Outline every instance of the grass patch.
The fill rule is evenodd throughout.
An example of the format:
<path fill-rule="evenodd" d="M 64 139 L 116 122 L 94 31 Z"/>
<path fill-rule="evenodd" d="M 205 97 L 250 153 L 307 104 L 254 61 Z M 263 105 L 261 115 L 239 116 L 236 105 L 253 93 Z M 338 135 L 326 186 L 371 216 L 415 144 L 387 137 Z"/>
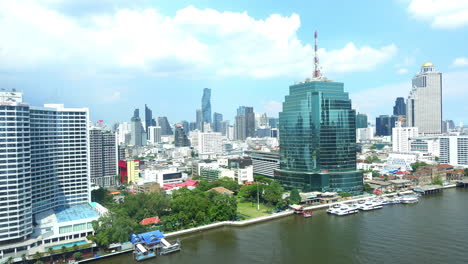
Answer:
<path fill-rule="evenodd" d="M 271 215 L 272 209 L 262 204 L 260 204 L 260 209 L 261 210 L 257 211 L 257 205 L 256 203 L 252 203 L 249 201 L 243 201 L 239 200 L 238 203 L 237 208 L 237 212 L 239 216 L 243 217 L 243 219 L 249 219 L 263 216 L 267 215 Z"/>

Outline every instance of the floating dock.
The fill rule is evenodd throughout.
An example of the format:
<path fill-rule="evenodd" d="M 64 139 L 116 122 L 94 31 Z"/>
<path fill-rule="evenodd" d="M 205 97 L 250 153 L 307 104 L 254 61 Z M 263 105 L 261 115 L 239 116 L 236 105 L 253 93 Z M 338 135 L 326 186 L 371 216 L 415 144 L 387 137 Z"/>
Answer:
<path fill-rule="evenodd" d="M 171 244 L 166 240 L 164 234 L 158 230 L 140 234 L 132 234 L 130 240 L 133 245 L 133 252 L 135 261 L 140 261 L 156 257 L 158 255 L 163 255 L 178 251 L 181 249 L 179 240 L 177 243 Z"/>
<path fill-rule="evenodd" d="M 468 188 L 468 179 L 463 179 L 465 180 L 461 180 L 457 181 L 457 182 L 456 186 L 459 187 L 464 188 Z"/>

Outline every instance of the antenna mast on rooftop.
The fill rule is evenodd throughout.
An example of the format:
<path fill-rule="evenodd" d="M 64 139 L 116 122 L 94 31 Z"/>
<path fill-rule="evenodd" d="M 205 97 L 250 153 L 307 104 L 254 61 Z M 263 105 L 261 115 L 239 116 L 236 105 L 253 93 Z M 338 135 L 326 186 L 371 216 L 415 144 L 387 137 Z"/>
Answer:
<path fill-rule="evenodd" d="M 315 31 L 314 38 L 315 43 L 314 52 L 314 69 L 313 78 L 317 78 L 317 79 L 321 77 L 321 75 L 319 67 L 318 49 L 317 38 L 318 40 L 318 35 L 317 31 Z"/>

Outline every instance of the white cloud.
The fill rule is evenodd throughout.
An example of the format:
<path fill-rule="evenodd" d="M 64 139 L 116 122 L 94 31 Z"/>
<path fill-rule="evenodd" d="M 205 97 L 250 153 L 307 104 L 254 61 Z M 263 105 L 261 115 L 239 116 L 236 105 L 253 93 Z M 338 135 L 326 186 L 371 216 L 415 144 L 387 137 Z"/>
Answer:
<path fill-rule="evenodd" d="M 117 7 L 102 13 L 102 6 L 85 15 L 74 16 L 62 10 L 74 10 L 69 6 L 64 6 L 64 2 L 57 0 L 43 0 L 39 2 L 30 0 L 21 1 L 0 1 L 0 31 L 2 35 L 0 46 L 0 69 L 20 69 L 48 66 L 61 67 L 65 65 L 81 69 L 88 72 L 112 71 L 116 69 L 144 71 L 156 75 L 200 76 L 204 77 L 223 76 L 247 76 L 257 78 L 265 78 L 281 76 L 305 77 L 310 76 L 313 65 L 313 51 L 310 45 L 303 43 L 298 39 L 297 32 L 300 27 L 300 17 L 296 14 L 285 16 L 273 14 L 263 20 L 251 17 L 247 13 L 223 12 L 212 9 L 198 9 L 192 6 L 177 11 L 173 17 L 166 16 L 151 8 L 140 8 L 133 9 Z M 325 73 L 369 71 L 390 60 L 397 52 L 397 48 L 393 43 L 382 47 L 356 46 L 351 41 L 341 49 L 335 50 L 319 49 L 320 57 Z M 92 8 L 88 1 L 79 8 L 85 11 Z"/>
<path fill-rule="evenodd" d="M 457 58 L 453 61 L 452 66 L 457 67 L 464 67 L 468 66 L 468 58 L 464 57 L 460 57 L 458 58 Z"/>
<path fill-rule="evenodd" d="M 404 68 L 399 69 L 397 70 L 397 74 L 402 74 L 403 75 L 408 73 L 408 69 Z"/>
<path fill-rule="evenodd" d="M 262 102 L 263 107 L 263 111 L 261 112 L 265 112 L 270 117 L 278 117 L 278 113 L 282 111 L 282 104 L 283 103 L 272 100 L 271 101 L 264 103 L 266 102 Z"/>
<path fill-rule="evenodd" d="M 431 25 L 436 28 L 455 28 L 464 26 L 468 25 L 468 0 L 410 0 L 408 8 L 408 12 L 416 18 L 431 21 Z"/>

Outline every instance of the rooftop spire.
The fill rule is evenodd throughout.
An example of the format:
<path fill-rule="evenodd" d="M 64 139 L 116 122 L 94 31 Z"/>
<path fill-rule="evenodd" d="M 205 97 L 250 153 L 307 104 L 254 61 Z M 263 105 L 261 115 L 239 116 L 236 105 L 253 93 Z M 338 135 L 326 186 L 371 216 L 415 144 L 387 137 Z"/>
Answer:
<path fill-rule="evenodd" d="M 319 67 L 318 49 L 318 42 L 317 44 L 318 35 L 317 31 L 315 31 L 314 38 L 315 43 L 314 50 L 314 69 L 313 78 L 317 78 L 317 79 L 321 77 L 321 75 Z"/>

